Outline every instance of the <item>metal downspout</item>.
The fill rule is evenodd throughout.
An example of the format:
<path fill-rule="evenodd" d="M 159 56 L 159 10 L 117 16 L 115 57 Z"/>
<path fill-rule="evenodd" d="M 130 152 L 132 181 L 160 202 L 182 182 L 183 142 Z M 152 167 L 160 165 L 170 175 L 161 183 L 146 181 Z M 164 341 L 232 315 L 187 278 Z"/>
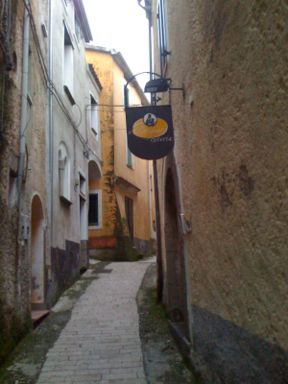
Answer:
<path fill-rule="evenodd" d="M 162 251 L 162 239 L 161 226 L 160 211 L 159 190 L 158 179 L 157 164 L 157 160 L 152 160 L 153 166 L 154 185 L 155 203 L 156 234 L 157 244 L 157 253 L 156 257 L 157 263 L 157 300 L 159 303 L 162 302 L 163 292 L 163 274 Z M 149 8 L 141 5 L 142 0 L 137 0 L 140 7 L 145 10 L 148 19 L 149 25 L 149 62 L 150 80 L 153 76 L 152 46 L 152 4 L 150 1 Z M 151 105 L 156 105 L 156 99 L 155 94 L 151 94 Z"/>
<path fill-rule="evenodd" d="M 26 143 L 25 132 L 27 125 L 27 101 L 28 85 L 29 63 L 29 39 L 30 17 L 27 9 L 24 6 L 23 35 L 23 47 L 22 70 L 21 93 L 21 110 L 20 121 L 19 154 L 17 178 L 17 189 L 18 197 L 17 195 L 18 215 L 18 247 L 16 263 L 17 293 L 18 306 L 22 306 L 22 283 L 21 285 L 22 277 L 23 263 L 26 258 L 28 227 L 28 218 L 23 215 L 23 185 L 25 161 L 25 151 Z"/>
<path fill-rule="evenodd" d="M 28 11 L 25 6 L 24 14 L 23 35 L 23 50 L 22 73 L 21 96 L 21 106 L 20 129 L 19 156 L 18 169 L 17 185 L 18 195 L 18 202 L 19 212 L 21 215 L 22 201 L 22 188 L 24 171 L 25 155 L 25 149 L 26 143 L 25 132 L 27 124 L 27 100 L 28 86 L 29 64 L 29 35 L 30 17 Z M 21 239 L 21 226 L 19 226 L 20 231 L 19 234 L 19 239 Z"/>
<path fill-rule="evenodd" d="M 49 82 L 48 86 L 49 90 L 48 109 L 48 138 L 47 142 L 48 152 L 48 184 L 47 188 L 48 194 L 48 210 L 49 214 L 50 240 L 50 250 L 53 246 L 53 242 L 54 238 L 53 233 L 53 218 L 54 214 L 53 193 L 54 186 L 53 175 L 54 175 L 53 168 L 54 164 L 53 159 L 53 147 L 54 149 L 53 130 L 54 125 L 53 116 L 53 93 L 51 88 L 53 80 L 53 7 L 53 0 L 49 0 L 49 30 L 48 63 L 48 74 Z"/>
<path fill-rule="evenodd" d="M 154 191 L 155 197 L 155 212 L 156 226 L 157 248 L 157 299 L 158 303 L 162 302 L 163 294 L 163 273 L 162 250 L 162 243 L 161 222 L 160 211 L 159 190 L 158 175 L 157 164 L 157 160 L 153 160 Z M 153 67 L 152 54 L 152 3 L 150 6 L 150 10 L 147 11 L 147 15 L 149 23 L 149 59 L 150 81 L 152 78 Z M 151 105 L 156 105 L 156 95 L 151 92 Z"/>

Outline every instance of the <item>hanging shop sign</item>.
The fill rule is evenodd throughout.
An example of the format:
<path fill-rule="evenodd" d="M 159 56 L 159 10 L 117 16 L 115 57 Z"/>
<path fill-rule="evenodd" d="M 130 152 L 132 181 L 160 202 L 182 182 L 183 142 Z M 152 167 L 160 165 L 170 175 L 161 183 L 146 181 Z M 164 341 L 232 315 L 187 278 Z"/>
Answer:
<path fill-rule="evenodd" d="M 138 157 L 149 160 L 155 159 L 159 159 L 165 156 L 173 149 L 174 144 L 174 140 L 171 105 L 166 105 L 164 106 L 127 107 L 125 110 L 126 115 L 128 147 L 133 154 Z"/>

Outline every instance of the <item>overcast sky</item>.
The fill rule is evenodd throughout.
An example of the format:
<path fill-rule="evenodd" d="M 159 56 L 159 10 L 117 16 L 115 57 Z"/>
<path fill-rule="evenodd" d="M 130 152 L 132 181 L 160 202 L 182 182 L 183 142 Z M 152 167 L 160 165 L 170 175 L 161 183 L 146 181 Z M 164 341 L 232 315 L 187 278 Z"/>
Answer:
<path fill-rule="evenodd" d="M 148 44 L 148 21 L 146 17 L 145 12 L 138 4 L 137 0 L 83 0 L 94 41 L 93 44 L 114 49 L 121 52 L 132 72 L 134 74 L 144 71 L 149 71 Z M 146 81 L 143 75 L 136 78 L 140 84 Z"/>

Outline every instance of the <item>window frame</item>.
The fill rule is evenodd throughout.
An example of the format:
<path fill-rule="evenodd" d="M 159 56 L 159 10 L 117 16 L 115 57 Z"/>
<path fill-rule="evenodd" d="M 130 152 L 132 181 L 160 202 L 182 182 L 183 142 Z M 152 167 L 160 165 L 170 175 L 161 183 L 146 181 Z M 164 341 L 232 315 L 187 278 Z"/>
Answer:
<path fill-rule="evenodd" d="M 126 144 L 126 164 L 128 168 L 133 169 L 133 155 L 128 146 L 128 139 L 127 137 Z M 124 94 L 124 105 L 129 107 L 129 95 L 130 91 L 129 88 L 124 86 L 125 91 Z"/>
<path fill-rule="evenodd" d="M 67 147 L 63 141 L 59 146 L 58 149 L 58 164 L 59 186 L 59 196 L 61 200 L 71 204 L 71 161 Z"/>
<path fill-rule="evenodd" d="M 74 88 L 74 48 L 71 35 L 71 34 L 64 20 L 63 23 L 63 32 L 64 30 L 63 39 L 63 44 L 64 42 L 63 49 L 63 86 L 66 93 L 67 93 L 66 89 L 68 89 L 69 93 L 73 96 Z"/>
<path fill-rule="evenodd" d="M 100 117 L 98 107 L 99 103 L 98 102 L 98 98 L 96 97 L 90 92 L 90 128 L 97 141 L 101 140 L 100 139 Z M 96 127 L 93 127 L 93 121 L 96 121 Z M 93 99 L 95 103 L 91 103 Z"/>
<path fill-rule="evenodd" d="M 133 155 L 128 146 L 128 140 L 126 140 L 126 164 L 128 168 L 133 169 L 134 169 L 133 167 L 134 159 Z"/>
<path fill-rule="evenodd" d="M 94 229 L 101 229 L 102 227 L 102 192 L 100 189 L 94 189 L 96 190 L 91 190 L 89 191 L 89 195 L 88 214 L 88 228 L 89 230 Z M 90 197 L 91 195 L 95 195 L 97 194 L 98 196 L 98 225 L 92 224 L 89 223 L 90 204 Z"/>

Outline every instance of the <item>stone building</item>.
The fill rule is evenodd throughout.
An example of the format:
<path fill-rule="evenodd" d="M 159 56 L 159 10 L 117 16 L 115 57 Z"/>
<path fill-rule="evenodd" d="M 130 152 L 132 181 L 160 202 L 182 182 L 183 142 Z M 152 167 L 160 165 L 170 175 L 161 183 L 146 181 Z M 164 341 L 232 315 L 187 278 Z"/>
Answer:
<path fill-rule="evenodd" d="M 162 196 L 161 217 L 163 236 L 164 298 L 175 331 L 196 368 L 213 383 L 278 384 L 287 382 L 288 314 L 287 298 L 288 292 L 288 225 L 287 171 L 288 163 L 287 149 L 288 137 L 287 27 L 288 7 L 284 1 L 240 1 L 152 0 L 152 13 L 155 71 L 172 80 L 171 87 L 184 89 L 160 95 L 162 105 L 171 101 L 175 132 L 175 151 L 163 161 L 158 161 L 158 170 Z M 150 1 L 146 0 L 148 17 Z"/>
<path fill-rule="evenodd" d="M 47 22 L 48 8 L 48 1 L 43 1 L 39 7 L 36 1 L 30 1 L 24 8 L 24 2 L 12 1 L 1 1 L 1 23 L 0 27 L 1 47 L 0 55 L 1 75 L 1 80 L 0 167 L 0 228 L 0 316 L 1 320 L 0 333 L 0 362 L 22 335 L 27 331 L 31 323 L 31 296 L 30 241 L 29 225 L 30 218 L 29 211 L 33 196 L 31 187 L 40 192 L 45 200 L 45 165 L 44 158 L 41 152 L 45 153 L 45 141 L 43 137 L 45 130 L 45 114 L 38 112 L 45 110 L 47 99 L 47 88 L 41 64 L 37 56 L 39 48 L 42 52 L 44 62 L 47 57 L 47 43 L 44 38 L 37 39 L 41 34 L 41 24 L 35 23 L 35 19 L 43 23 Z M 39 167 L 32 187 L 30 176 L 34 170 L 29 168 L 33 162 L 39 162 Z M 32 225 L 32 239 L 34 234 Z M 35 108 L 39 111 L 34 113 Z"/>
<path fill-rule="evenodd" d="M 49 241 L 50 247 L 49 256 L 46 263 L 47 279 L 46 293 L 48 302 L 53 301 L 79 274 L 80 269 L 87 266 L 88 259 L 87 252 L 88 230 L 88 191 L 89 169 L 97 174 L 101 173 L 100 145 L 91 129 L 92 119 L 92 112 L 100 91 L 100 84 L 93 68 L 87 64 L 85 56 L 85 46 L 92 38 L 82 1 L 78 0 L 68 1 L 51 1 L 50 68 L 50 77 L 53 88 L 49 98 L 48 113 L 49 119 L 47 155 L 49 174 L 46 185 L 49 197 L 49 208 L 50 236 Z"/>
<path fill-rule="evenodd" d="M 126 122 L 124 110 L 124 86 L 128 80 L 132 78 L 132 74 L 121 54 L 101 47 L 87 46 L 87 59 L 99 76 L 102 87 L 101 96 L 97 101 L 101 125 L 101 135 L 98 139 L 102 141 L 103 175 L 99 175 L 98 179 L 89 179 L 90 208 L 89 217 L 89 253 L 105 259 L 121 259 L 126 258 L 128 253 L 134 253 L 133 247 L 143 255 L 151 251 L 151 225 L 150 208 L 152 203 L 151 198 L 151 183 L 149 162 L 133 156 L 127 146 Z M 148 102 L 137 82 L 133 81 L 128 85 L 129 97 L 129 105 L 142 105 Z"/>
<path fill-rule="evenodd" d="M 100 91 L 100 83 L 94 69 L 86 63 L 85 46 L 92 38 L 82 1 L 50 0 L 38 1 L 1 1 L 1 17 L 0 34 L 1 38 L 0 63 L 1 68 L 0 187 L 0 240 L 0 323 L 0 362 L 31 325 L 31 316 L 40 316 L 79 275 L 81 268 L 86 268 L 88 261 L 87 245 L 88 239 L 88 179 L 90 170 L 97 174 L 101 172 L 100 146 L 91 130 L 94 105 Z"/>

